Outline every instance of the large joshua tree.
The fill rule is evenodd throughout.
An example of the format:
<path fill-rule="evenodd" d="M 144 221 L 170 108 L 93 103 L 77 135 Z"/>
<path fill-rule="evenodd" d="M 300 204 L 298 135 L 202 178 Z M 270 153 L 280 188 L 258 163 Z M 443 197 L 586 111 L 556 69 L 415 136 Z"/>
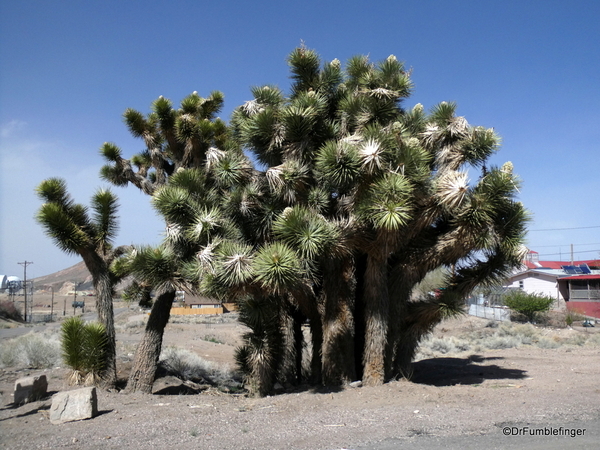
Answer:
<path fill-rule="evenodd" d="M 91 199 L 91 216 L 86 207 L 74 202 L 67 191 L 65 182 L 57 178 L 51 178 L 42 182 L 37 189 L 38 196 L 44 201 L 37 214 L 37 220 L 44 228 L 47 234 L 59 248 L 67 253 L 80 255 L 91 275 L 96 293 L 96 303 L 99 321 L 105 327 L 108 339 L 105 370 L 102 377 L 108 388 L 114 387 L 116 382 L 116 354 L 113 303 L 114 287 L 120 278 L 111 268 L 111 264 L 128 250 L 127 246 L 113 247 L 112 243 L 117 231 L 117 213 L 118 205 L 116 196 L 107 190 L 98 190 Z"/>
<path fill-rule="evenodd" d="M 232 121 L 237 138 L 266 167 L 263 198 L 271 199 L 269 226 L 255 232 L 265 234 L 265 241 L 283 241 L 305 269 L 298 285 L 311 287 L 286 292 L 306 313 L 321 318 L 313 336 L 322 347 L 313 349 L 313 356 L 318 352 L 325 383 L 343 382 L 359 376 L 368 384 L 376 384 L 407 373 L 419 339 L 444 317 L 461 312 L 462 299 L 477 284 L 496 280 L 520 262 L 527 213 L 521 204 L 514 200 L 518 184 L 509 162 L 501 168 L 486 168 L 487 159 L 497 150 L 499 139 L 491 129 L 470 126 L 464 118 L 456 115 L 456 104 L 441 102 L 427 115 L 420 104 L 407 110 L 401 104 L 411 91 L 409 74 L 393 55 L 376 65 L 363 56 L 350 59 L 344 72 L 337 60 L 322 65 L 316 52 L 299 47 L 288 58 L 293 80 L 290 96 L 271 86 L 253 88 L 254 99 L 236 109 Z M 411 300 L 412 289 L 430 272 L 441 267 L 453 268 L 439 297 Z M 468 173 L 475 175 L 476 182 L 468 182 Z"/>

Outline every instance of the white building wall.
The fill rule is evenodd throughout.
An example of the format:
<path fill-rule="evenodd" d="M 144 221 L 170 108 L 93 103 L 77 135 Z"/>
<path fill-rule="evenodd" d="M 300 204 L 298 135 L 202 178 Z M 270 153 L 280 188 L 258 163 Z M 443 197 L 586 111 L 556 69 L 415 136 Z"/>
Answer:
<path fill-rule="evenodd" d="M 528 272 L 528 273 L 521 274 L 512 278 L 512 282 L 506 286 L 513 288 L 522 288 L 525 292 L 533 294 L 534 293 L 538 293 L 549 296 L 557 300 L 557 302 L 553 307 L 561 307 L 565 305 L 565 301 L 558 289 L 557 283 L 554 278 L 549 279 L 540 274 Z"/>

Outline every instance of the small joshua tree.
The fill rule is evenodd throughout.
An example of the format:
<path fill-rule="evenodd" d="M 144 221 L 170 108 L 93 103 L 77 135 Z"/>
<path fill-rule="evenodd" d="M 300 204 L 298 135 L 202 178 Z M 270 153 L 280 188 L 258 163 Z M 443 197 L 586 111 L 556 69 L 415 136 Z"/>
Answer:
<path fill-rule="evenodd" d="M 105 327 L 99 323 L 90 323 L 86 324 L 78 317 L 73 317 L 64 321 L 61 327 L 61 334 L 63 358 L 66 364 L 71 367 L 72 371 L 68 378 L 69 384 L 74 385 L 93 385 L 98 384 L 101 380 L 101 375 L 106 366 L 106 357 L 108 346 L 108 338 Z"/>

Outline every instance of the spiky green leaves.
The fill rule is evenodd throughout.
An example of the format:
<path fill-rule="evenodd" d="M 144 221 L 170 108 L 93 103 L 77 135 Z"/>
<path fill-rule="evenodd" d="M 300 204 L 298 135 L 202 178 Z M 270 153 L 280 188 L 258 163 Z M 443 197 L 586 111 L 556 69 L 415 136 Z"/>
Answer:
<path fill-rule="evenodd" d="M 73 384 L 84 384 L 88 385 L 96 383 L 106 366 L 106 362 L 108 343 L 108 338 L 105 327 L 99 323 L 89 323 L 85 324 L 80 317 L 72 317 L 64 321 L 61 327 L 61 342 L 64 361 L 73 371 L 69 381 Z"/>
<path fill-rule="evenodd" d="M 211 148 L 207 154 L 207 169 L 210 169 L 218 186 L 228 190 L 233 186 L 239 186 L 249 181 L 251 174 L 251 165 L 248 159 L 240 152 L 228 151 L 230 152 L 223 152 L 212 160 L 208 160 L 210 156 L 218 150 Z"/>
<path fill-rule="evenodd" d="M 141 281 L 145 284 L 153 287 L 158 290 L 172 288 L 179 273 L 179 268 L 178 259 L 171 249 L 165 246 L 151 247 L 145 246 L 137 248 L 130 256 L 128 262 L 128 269 Z"/>
<path fill-rule="evenodd" d="M 483 127 L 475 127 L 472 128 L 468 137 L 462 145 L 462 149 L 463 157 L 465 162 L 476 166 L 482 164 L 489 159 L 490 156 L 498 150 L 500 143 L 500 137 L 495 133 L 493 129 L 487 129 Z"/>
<path fill-rule="evenodd" d="M 92 209 L 94 213 L 90 220 L 85 207 L 74 203 L 67 191 L 65 182 L 60 179 L 52 178 L 42 182 L 37 189 L 38 196 L 46 201 L 39 209 L 36 218 L 44 228 L 48 236 L 52 238 L 57 246 L 67 253 L 75 253 L 80 254 L 84 249 L 97 250 L 105 254 L 117 232 L 117 213 L 118 205 L 116 197 L 109 190 L 99 190 L 92 198 Z"/>
<path fill-rule="evenodd" d="M 326 185 L 331 187 L 335 191 L 344 193 L 352 188 L 359 176 L 360 172 L 361 163 L 357 147 L 347 141 L 328 141 L 319 150 L 315 162 L 315 166 Z"/>
<path fill-rule="evenodd" d="M 293 203 L 302 192 L 306 190 L 309 180 L 310 173 L 309 168 L 298 161 L 290 158 L 286 163 L 269 169 L 266 173 L 266 178 L 270 188 L 274 195 L 278 198 L 289 204 Z"/>
<path fill-rule="evenodd" d="M 323 216 L 317 215 L 304 208 L 297 206 L 293 208 L 286 208 L 279 218 L 274 222 L 273 227 L 274 235 L 295 250 L 302 259 L 309 260 L 314 260 L 332 251 L 332 248 L 339 244 L 336 241 L 339 237 L 335 226 L 327 222 Z"/>
<path fill-rule="evenodd" d="M 92 198 L 91 205 L 93 212 L 93 220 L 96 225 L 95 239 L 98 245 L 104 245 L 111 242 L 116 236 L 118 229 L 118 217 L 117 213 L 119 208 L 117 197 L 110 191 L 105 189 L 101 189 L 96 192 Z"/>
<path fill-rule="evenodd" d="M 318 55 L 315 51 L 303 47 L 294 49 L 287 59 L 292 73 L 292 78 L 295 82 L 293 88 L 295 92 L 299 92 L 311 89 L 317 90 L 318 86 L 320 63 L 320 59 Z"/>
<path fill-rule="evenodd" d="M 412 206 L 411 202 L 412 186 L 406 177 L 398 173 L 391 172 L 373 182 L 365 196 L 360 202 L 359 207 L 359 213 L 362 220 L 373 225 L 377 230 L 390 231 L 395 231 L 406 225 L 411 218 L 411 214 Z"/>
<path fill-rule="evenodd" d="M 302 277 L 300 260 L 294 251 L 286 244 L 279 242 L 274 242 L 261 247 L 256 254 L 253 264 L 253 269 L 257 282 L 265 289 L 275 294 L 281 294 L 294 288 L 300 281 Z"/>
<path fill-rule="evenodd" d="M 118 161 L 121 157 L 121 149 L 113 143 L 105 142 L 100 149 L 100 154 L 109 161 L 113 161 L 114 162 Z"/>
<path fill-rule="evenodd" d="M 132 135 L 136 137 L 143 138 L 146 140 L 152 135 L 154 131 L 153 124 L 150 120 L 146 120 L 146 119 L 142 113 L 138 111 L 131 108 L 127 108 L 123 115 L 123 118 Z"/>
<path fill-rule="evenodd" d="M 204 208 L 195 212 L 195 216 L 188 230 L 188 235 L 189 239 L 200 242 L 205 241 L 214 231 L 221 223 L 221 216 L 220 212 L 217 208 L 205 209 Z"/>
<path fill-rule="evenodd" d="M 214 119 L 215 115 L 221 110 L 224 102 L 224 95 L 219 91 L 214 91 L 206 98 L 200 97 L 197 92 L 194 92 L 181 101 L 181 110 L 184 115 L 191 115 L 198 118 L 208 119 L 209 120 Z"/>
<path fill-rule="evenodd" d="M 216 282 L 222 283 L 227 286 L 232 286 L 237 287 L 251 280 L 253 276 L 253 271 L 252 267 L 253 257 L 252 247 L 248 245 L 233 241 L 223 241 L 217 248 L 218 261 L 215 267 L 216 277 Z"/>

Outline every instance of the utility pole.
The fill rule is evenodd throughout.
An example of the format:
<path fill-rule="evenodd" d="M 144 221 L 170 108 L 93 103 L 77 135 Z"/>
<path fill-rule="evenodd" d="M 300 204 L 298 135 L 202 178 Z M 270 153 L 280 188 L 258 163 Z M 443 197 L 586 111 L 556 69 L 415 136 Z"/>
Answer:
<path fill-rule="evenodd" d="M 570 245 L 571 253 L 571 265 L 574 265 L 574 258 L 573 253 L 574 255 L 573 248 L 573 244 Z"/>
<path fill-rule="evenodd" d="M 74 312 L 73 316 L 77 315 L 76 314 L 76 305 L 77 291 L 78 283 L 76 282 L 74 282 L 74 291 L 73 308 Z"/>
<path fill-rule="evenodd" d="M 24 278 L 23 282 L 24 288 L 24 321 L 27 322 L 27 266 L 33 264 L 33 262 L 23 261 L 25 262 L 18 262 L 18 264 L 23 266 L 24 268 Z"/>
<path fill-rule="evenodd" d="M 53 286 L 50 286 L 51 294 L 51 309 L 50 322 L 54 321 L 53 320 L 53 313 L 54 297 L 54 293 Z"/>

